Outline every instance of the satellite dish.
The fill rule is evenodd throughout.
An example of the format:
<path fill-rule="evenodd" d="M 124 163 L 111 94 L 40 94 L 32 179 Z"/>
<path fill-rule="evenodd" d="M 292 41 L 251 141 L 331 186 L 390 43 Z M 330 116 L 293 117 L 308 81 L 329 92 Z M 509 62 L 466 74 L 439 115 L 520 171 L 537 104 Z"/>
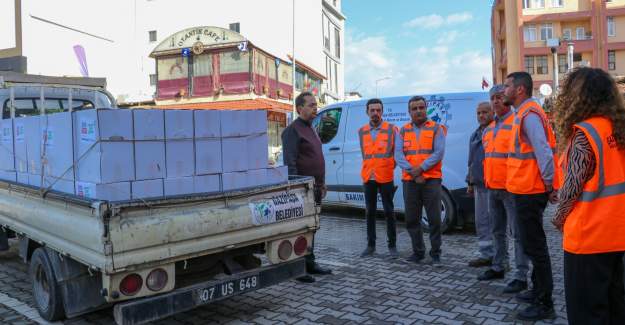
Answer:
<path fill-rule="evenodd" d="M 552 88 L 549 84 L 542 84 L 539 88 L 539 93 L 545 97 L 547 97 L 551 95 L 553 91 Z"/>

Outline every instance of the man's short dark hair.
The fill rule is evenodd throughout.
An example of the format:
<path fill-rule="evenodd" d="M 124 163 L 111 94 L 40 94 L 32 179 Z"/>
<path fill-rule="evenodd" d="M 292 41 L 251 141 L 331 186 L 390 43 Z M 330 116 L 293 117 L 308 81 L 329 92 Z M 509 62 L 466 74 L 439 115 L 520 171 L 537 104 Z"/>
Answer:
<path fill-rule="evenodd" d="M 422 96 L 417 95 L 410 98 L 408 102 L 408 109 L 410 109 L 410 104 L 413 102 L 423 101 L 426 105 L 427 107 L 427 102 L 425 98 Z"/>
<path fill-rule="evenodd" d="M 532 96 L 533 90 L 533 82 L 532 78 L 530 74 L 524 71 L 517 71 L 519 72 L 514 72 L 507 75 L 506 79 L 511 78 L 513 82 L 513 85 L 516 87 L 522 86 L 525 90 L 526 95 L 530 97 Z"/>
<path fill-rule="evenodd" d="M 296 107 L 303 107 L 306 102 L 305 99 L 305 97 L 310 96 L 314 97 L 314 96 L 311 92 L 307 91 L 305 91 L 301 93 L 295 98 L 295 103 Z"/>
<path fill-rule="evenodd" d="M 369 106 L 372 104 L 380 104 L 382 108 L 382 110 L 384 109 L 383 104 L 381 100 L 377 98 L 372 98 L 368 100 L 366 104 L 366 112 L 368 113 Z"/>

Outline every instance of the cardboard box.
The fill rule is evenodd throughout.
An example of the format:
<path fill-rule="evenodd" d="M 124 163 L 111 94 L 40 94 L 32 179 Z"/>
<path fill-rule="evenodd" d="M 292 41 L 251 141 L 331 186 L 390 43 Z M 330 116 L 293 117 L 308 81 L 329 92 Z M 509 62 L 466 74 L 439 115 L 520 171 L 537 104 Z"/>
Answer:
<path fill-rule="evenodd" d="M 222 144 L 220 139 L 210 139 L 204 138 L 204 139 L 195 139 L 195 175 L 217 174 L 222 172 Z"/>
<path fill-rule="evenodd" d="M 41 140 L 43 152 L 41 153 L 46 156 L 43 165 L 44 175 L 62 179 L 70 181 L 74 181 L 73 155 L 72 115 L 68 112 L 61 112 L 40 117 Z"/>
<path fill-rule="evenodd" d="M 133 140 L 133 121 L 132 110 L 122 109 L 92 109 L 88 110 L 80 111 L 74 113 L 74 122 L 75 142 L 77 146 L 79 155 L 89 148 L 93 142 L 100 141 L 124 141 Z"/>
<path fill-rule="evenodd" d="M 44 180 L 44 187 L 47 188 L 51 186 L 51 190 L 53 190 L 59 192 L 70 194 L 75 194 L 75 185 L 73 181 L 66 180 L 62 179 L 58 179 L 50 177 L 45 177 Z"/>
<path fill-rule="evenodd" d="M 195 169 L 194 162 L 195 164 L 194 151 L 194 140 L 171 140 L 166 142 L 166 172 L 167 178 L 175 178 L 191 176 L 194 174 Z"/>
<path fill-rule="evenodd" d="M 249 127 L 250 123 L 249 121 L 252 117 L 251 111 L 239 110 L 223 110 L 220 117 L 221 125 L 221 136 L 225 138 L 226 137 L 237 137 L 246 136 L 251 134 Z"/>
<path fill-rule="evenodd" d="M 166 179 L 164 181 L 164 192 L 165 196 L 183 195 L 188 194 L 194 193 L 194 177 L 186 177 Z"/>
<path fill-rule="evenodd" d="M 13 171 L 8 171 L 0 170 L 0 180 L 10 181 L 13 182 L 17 182 L 17 173 Z"/>
<path fill-rule="evenodd" d="M 247 137 L 248 164 L 247 169 L 259 169 L 268 167 L 269 155 L 268 137 L 266 133 L 261 134 L 251 135 Z"/>
<path fill-rule="evenodd" d="M 118 182 L 131 181 L 135 179 L 134 155 L 133 142 L 129 141 L 117 142 L 103 142 L 94 144 L 92 149 L 87 152 L 81 157 L 77 156 L 75 165 L 76 169 L 76 181 L 96 183 L 114 183 Z"/>
<path fill-rule="evenodd" d="M 248 120 L 249 129 L 251 134 L 260 134 L 268 132 L 268 128 L 267 111 L 265 110 L 252 110 L 248 112 L 250 116 Z"/>
<path fill-rule="evenodd" d="M 30 174 L 41 174 L 41 141 L 40 120 L 40 116 L 30 116 L 23 118 L 26 147 L 27 171 Z"/>
<path fill-rule="evenodd" d="M 247 180 L 247 171 L 242 172 L 231 172 L 222 174 L 222 185 L 223 191 L 231 191 L 245 188 L 249 187 Z"/>
<path fill-rule="evenodd" d="M 194 176 L 194 193 L 210 193 L 217 192 L 221 191 L 221 177 L 218 173 L 214 175 L 208 175 Z"/>
<path fill-rule="evenodd" d="M 221 137 L 221 126 L 220 111 L 214 110 L 194 110 L 194 134 L 196 139 L 203 138 L 217 138 Z"/>
<path fill-rule="evenodd" d="M 122 182 L 105 184 L 101 184 L 77 181 L 75 184 L 75 192 L 77 196 L 94 199 L 113 201 L 123 201 L 131 199 L 131 187 L 130 182 Z"/>
<path fill-rule="evenodd" d="M 166 139 L 192 139 L 194 135 L 193 112 L 192 110 L 165 110 L 165 135 Z"/>
<path fill-rule="evenodd" d="M 249 187 L 262 186 L 268 185 L 267 180 L 267 170 L 265 169 L 252 169 L 247 171 L 247 182 Z"/>
<path fill-rule="evenodd" d="M 15 160 L 13 126 L 13 119 L 5 119 L 0 121 L 0 171 L 15 171 Z M 13 177 L 13 181 L 15 181 L 15 177 Z"/>
<path fill-rule="evenodd" d="M 138 180 L 160 179 L 165 178 L 166 174 L 165 149 L 165 141 L 134 141 L 135 159 L 135 179 Z"/>
<path fill-rule="evenodd" d="M 29 185 L 29 174 L 25 173 L 18 173 L 20 172 L 16 173 L 17 180 L 17 184 L 18 183 L 25 185 Z"/>
<path fill-rule="evenodd" d="M 248 170 L 248 144 L 247 137 L 237 137 L 235 138 L 222 138 L 222 169 L 225 174 L 227 172 L 244 171 Z"/>
<path fill-rule="evenodd" d="M 280 184 L 288 182 L 288 167 L 286 166 L 279 166 L 275 167 L 267 168 L 267 184 Z"/>
<path fill-rule="evenodd" d="M 41 184 L 42 178 L 41 180 L 42 176 L 40 175 L 38 175 L 28 174 L 28 185 L 29 185 L 40 188 L 42 187 L 42 182 Z"/>
<path fill-rule="evenodd" d="M 26 145 L 25 128 L 24 118 L 14 119 L 14 144 L 15 164 L 15 168 L 18 173 L 28 173 L 28 162 Z M 26 185 L 28 182 L 26 180 Z"/>
<path fill-rule="evenodd" d="M 163 179 L 154 179 L 152 180 L 135 181 L 131 182 L 131 195 L 132 199 L 142 199 L 156 197 L 164 197 L 164 184 Z"/>
<path fill-rule="evenodd" d="M 134 140 L 165 140 L 165 130 L 164 111 L 159 109 L 143 110 L 133 110 L 134 136 Z"/>

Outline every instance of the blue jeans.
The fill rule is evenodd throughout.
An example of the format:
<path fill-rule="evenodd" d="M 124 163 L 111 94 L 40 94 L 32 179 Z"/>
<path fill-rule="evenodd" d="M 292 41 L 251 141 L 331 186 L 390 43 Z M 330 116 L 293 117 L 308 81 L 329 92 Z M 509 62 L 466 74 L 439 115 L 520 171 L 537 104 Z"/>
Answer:
<path fill-rule="evenodd" d="M 495 253 L 493 244 L 492 225 L 492 218 L 489 211 L 488 204 L 488 191 L 485 187 L 479 186 L 474 186 L 475 216 L 475 225 L 478 238 L 478 247 L 480 258 L 492 260 Z"/>
<path fill-rule="evenodd" d="M 495 253 L 492 264 L 492 269 L 497 272 L 504 271 L 506 263 L 508 259 L 508 248 L 507 244 L 509 236 L 514 242 L 515 264 L 515 271 L 513 274 L 513 279 L 527 282 L 527 277 L 529 270 L 529 258 L 524 252 L 519 233 L 519 227 L 513 195 L 504 190 L 489 190 L 489 209 L 493 223 L 492 233 L 494 242 Z"/>

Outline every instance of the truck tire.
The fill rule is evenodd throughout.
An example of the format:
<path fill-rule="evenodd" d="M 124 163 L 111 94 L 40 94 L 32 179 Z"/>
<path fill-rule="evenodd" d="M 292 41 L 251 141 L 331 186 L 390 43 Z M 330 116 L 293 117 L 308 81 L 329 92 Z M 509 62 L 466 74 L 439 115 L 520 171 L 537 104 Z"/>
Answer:
<path fill-rule="evenodd" d="M 441 202 L 442 206 L 441 215 L 441 233 L 444 233 L 451 229 L 453 224 L 456 219 L 457 215 L 457 209 L 448 191 L 442 188 Z M 429 232 L 429 226 L 425 209 L 425 207 L 422 212 L 422 220 L 421 218 L 422 229 Z"/>
<path fill-rule="evenodd" d="M 62 296 L 50 260 L 48 256 L 43 248 L 37 248 L 32 255 L 29 270 L 32 286 L 32 294 L 37 308 L 42 318 L 48 321 L 55 321 L 64 317 L 64 310 Z"/>

